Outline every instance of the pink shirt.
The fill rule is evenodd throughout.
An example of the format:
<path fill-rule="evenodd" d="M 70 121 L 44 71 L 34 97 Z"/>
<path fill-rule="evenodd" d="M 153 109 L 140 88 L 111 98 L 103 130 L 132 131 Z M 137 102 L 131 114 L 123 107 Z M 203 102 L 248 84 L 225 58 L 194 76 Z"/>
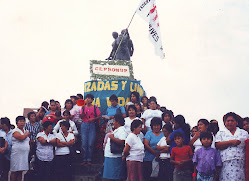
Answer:
<path fill-rule="evenodd" d="M 85 106 L 82 110 L 81 108 L 80 113 L 81 115 L 83 110 L 84 109 L 85 115 L 83 119 L 83 123 L 84 122 L 88 123 L 88 119 L 97 117 L 99 115 L 101 115 L 101 113 L 98 107 L 96 106 L 95 105 L 96 109 L 96 112 L 97 116 L 95 114 L 94 110 L 94 106 L 90 107 Z"/>

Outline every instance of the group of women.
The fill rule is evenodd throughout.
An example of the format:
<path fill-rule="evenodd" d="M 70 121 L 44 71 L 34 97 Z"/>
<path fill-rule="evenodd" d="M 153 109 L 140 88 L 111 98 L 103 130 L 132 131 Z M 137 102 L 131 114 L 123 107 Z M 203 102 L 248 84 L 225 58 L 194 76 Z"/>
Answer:
<path fill-rule="evenodd" d="M 200 140 L 200 134 L 203 132 L 211 132 L 213 136 L 212 148 L 216 148 L 220 153 L 223 165 L 220 172 L 219 180 L 245 180 L 245 141 L 248 137 L 249 127 L 249 118 L 243 119 L 236 114 L 231 112 L 224 115 L 223 122 L 225 126 L 224 130 L 219 131 L 218 122 L 215 120 L 209 121 L 205 119 L 200 119 L 195 127 L 190 130 L 190 126 L 186 123 L 185 118 L 181 115 L 174 116 L 172 111 L 162 108 L 158 105 L 155 96 L 148 99 L 145 95 L 140 101 L 138 92 L 131 92 L 131 102 L 124 108 L 118 105 L 118 100 L 116 95 L 111 95 L 110 100 L 112 106 L 107 109 L 107 118 L 103 116 L 107 123 L 111 121 L 110 127 L 106 133 L 104 145 L 104 161 L 103 178 L 107 180 L 147 181 L 154 180 L 173 180 L 173 174 L 174 166 L 170 162 L 170 154 L 172 149 L 177 146 L 174 140 L 174 136 L 178 131 L 183 135 L 184 139 L 183 144 L 192 146 L 194 152 L 203 146 Z M 54 100 L 50 104 L 50 109 L 44 104 L 36 115 L 38 120 L 42 125 L 42 131 L 36 133 L 36 168 L 38 172 L 37 180 L 51 180 L 53 175 L 53 180 L 63 181 L 64 180 L 72 180 L 71 154 L 71 149 L 77 139 L 77 135 L 81 134 L 83 155 L 83 159 L 81 165 L 91 165 L 92 160 L 93 146 L 96 139 L 96 120 L 101 119 L 101 114 L 97 106 L 92 105 L 94 99 L 93 95 L 90 94 L 85 97 L 86 103 L 86 107 L 78 109 L 75 105 L 75 101 L 70 99 L 65 102 L 65 109 L 58 114 L 58 105 Z M 30 141 L 32 129 L 28 131 L 25 129 L 25 118 L 19 115 L 16 119 L 17 128 L 12 131 L 12 145 L 10 161 L 11 181 L 22 181 L 22 171 L 29 170 L 29 163 Z M 48 112 L 43 114 L 45 108 Z M 82 122 L 78 128 L 79 120 Z M 34 126 L 33 121 L 30 127 Z"/>
<path fill-rule="evenodd" d="M 230 112 L 224 115 L 223 121 L 225 128 L 219 131 L 218 121 L 214 120 L 209 121 L 205 119 L 200 119 L 194 127 L 190 131 L 190 126 L 185 122 L 185 118 L 181 115 L 173 116 L 172 111 L 168 110 L 163 110 L 160 118 L 157 114 L 153 114 L 149 129 L 144 129 L 147 125 L 145 124 L 146 120 L 144 116 L 138 117 L 136 115 L 136 106 L 130 105 L 126 107 L 128 115 L 125 119 L 116 116 L 114 120 L 114 128 L 120 131 L 114 131 L 109 137 L 107 141 L 108 145 L 105 149 L 105 158 L 103 178 L 110 180 L 121 180 L 125 178 L 129 181 L 169 180 L 173 180 L 173 174 L 174 166 L 170 162 L 170 155 L 171 151 L 176 145 L 174 139 L 174 135 L 178 132 L 184 135 L 184 140 L 183 144 L 191 146 L 194 152 L 202 147 L 200 136 L 202 132 L 210 132 L 213 137 L 211 147 L 218 150 L 221 156 L 222 166 L 219 175 L 219 180 L 234 180 L 236 181 L 245 180 L 245 140 L 248 139 L 249 127 L 249 118 L 242 118 L 238 115 L 232 112 Z M 110 146 L 113 141 L 123 146 L 125 141 L 125 146 L 122 153 L 117 154 L 111 153 Z M 148 109 L 150 109 L 152 104 L 156 104 L 156 100 L 153 98 L 148 100 Z M 120 137 L 122 130 L 123 132 L 123 138 Z M 124 138 L 125 130 L 127 134 L 126 138 Z M 155 110 L 161 111 L 157 107 Z M 124 173 L 126 170 L 126 176 Z"/>

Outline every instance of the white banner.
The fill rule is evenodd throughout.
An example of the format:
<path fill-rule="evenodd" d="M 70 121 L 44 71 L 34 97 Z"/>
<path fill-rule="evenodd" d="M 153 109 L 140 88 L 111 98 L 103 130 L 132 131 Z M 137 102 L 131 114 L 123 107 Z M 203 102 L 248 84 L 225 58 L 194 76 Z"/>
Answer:
<path fill-rule="evenodd" d="M 138 7 L 136 12 L 147 22 L 149 23 L 149 38 L 152 42 L 154 44 L 155 50 L 156 55 L 159 55 L 161 58 L 162 60 L 165 56 L 163 50 L 162 42 L 161 38 L 159 22 L 156 4 L 155 1 L 156 0 L 141 0 L 141 2 Z"/>
<path fill-rule="evenodd" d="M 124 76 L 130 76 L 130 73 L 129 66 L 115 65 L 107 65 L 93 64 L 93 72 L 94 74 L 107 75 Z"/>

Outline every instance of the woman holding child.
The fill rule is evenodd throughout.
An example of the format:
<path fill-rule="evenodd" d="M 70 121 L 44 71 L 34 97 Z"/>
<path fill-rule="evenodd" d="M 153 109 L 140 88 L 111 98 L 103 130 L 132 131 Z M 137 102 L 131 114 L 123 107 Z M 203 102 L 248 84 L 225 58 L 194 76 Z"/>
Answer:
<path fill-rule="evenodd" d="M 241 129 L 237 127 L 238 125 L 239 119 L 238 115 L 232 112 L 230 112 L 225 115 L 224 115 L 223 119 L 225 126 L 225 127 L 224 131 L 219 131 L 216 136 L 216 140 L 215 142 L 216 148 L 220 150 L 220 153 L 223 165 L 222 170 L 221 168 L 220 179 L 222 181 L 230 180 L 237 181 L 244 181 L 245 179 L 245 140 L 247 139 L 248 133 L 244 130 Z"/>

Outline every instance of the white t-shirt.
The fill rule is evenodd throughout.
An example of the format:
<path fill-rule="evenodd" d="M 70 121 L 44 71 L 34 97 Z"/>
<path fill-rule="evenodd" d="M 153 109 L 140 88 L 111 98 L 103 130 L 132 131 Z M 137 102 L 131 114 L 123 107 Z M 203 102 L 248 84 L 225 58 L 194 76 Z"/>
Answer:
<path fill-rule="evenodd" d="M 125 130 L 124 126 L 122 126 L 120 127 L 116 129 L 115 129 L 113 133 L 115 138 L 117 138 L 121 140 L 125 140 L 128 134 L 127 133 Z M 107 142 L 105 147 L 104 156 L 107 157 L 115 158 L 122 157 L 122 153 L 118 154 L 115 154 L 111 153 L 110 146 L 110 139 L 108 136 Z"/>
<path fill-rule="evenodd" d="M 135 104 L 131 102 L 127 102 L 126 106 L 133 105 Z M 140 102 L 141 105 L 144 105 L 142 104 L 144 103 Z"/>
<path fill-rule="evenodd" d="M 157 117 L 161 118 L 162 114 L 162 111 L 155 109 L 157 110 L 148 109 L 146 110 L 145 111 L 141 117 L 141 118 L 145 119 L 145 125 L 147 129 L 147 131 L 150 131 L 151 129 L 150 125 L 152 118 Z"/>
<path fill-rule="evenodd" d="M 167 146 L 166 137 L 162 137 L 158 143 L 156 144 L 159 146 L 166 146 L 170 147 L 168 144 Z M 170 153 L 160 153 L 160 159 L 165 159 L 170 158 Z"/>
<path fill-rule="evenodd" d="M 63 133 L 58 133 L 56 136 L 56 138 L 60 140 L 62 142 L 67 142 L 65 141 L 70 142 L 68 141 L 73 140 L 75 139 L 74 134 L 70 133 L 68 133 L 67 137 L 66 137 L 64 138 L 62 134 Z M 70 153 L 69 147 L 56 147 L 55 155 L 66 155 Z M 64 139 L 66 138 L 66 140 Z"/>
<path fill-rule="evenodd" d="M 199 137 L 193 144 L 194 148 L 195 148 L 194 151 L 195 152 L 200 148 L 202 147 L 202 144 Z M 213 141 L 211 145 L 211 149 L 212 148 L 216 149 L 215 144 L 215 138 L 213 135 Z"/>
<path fill-rule="evenodd" d="M 138 161 L 143 162 L 144 154 L 144 145 L 138 135 L 133 134 L 135 133 L 130 133 L 126 139 L 126 145 L 127 143 L 130 147 L 129 155 L 127 156 L 126 160 L 134 161 Z"/>
<path fill-rule="evenodd" d="M 131 128 L 130 130 L 131 124 L 133 121 L 133 120 L 138 119 L 142 121 L 141 119 L 137 117 L 131 120 L 129 117 L 126 117 L 125 120 L 125 125 L 124 126 L 126 131 L 128 135 L 131 133 Z M 138 136 L 141 140 L 143 143 L 144 135 L 141 131 L 140 134 Z"/>
<path fill-rule="evenodd" d="M 141 120 L 141 119 L 137 117 L 131 120 L 130 117 L 127 117 L 123 120 L 125 120 L 125 124 L 124 127 L 127 133 L 130 134 L 131 132 L 131 123 L 132 123 L 134 119 L 138 119 Z"/>
<path fill-rule="evenodd" d="M 5 138 L 3 139 L 6 140 L 5 136 L 6 138 L 6 133 L 4 131 L 0 130 L 0 137 L 1 137 Z"/>
<path fill-rule="evenodd" d="M 70 126 L 68 130 L 69 131 L 73 131 L 73 133 L 75 136 L 78 135 L 78 131 L 76 126 L 74 122 L 70 120 L 69 121 Z M 62 131 L 60 125 L 60 123 L 63 121 L 67 121 L 63 119 L 63 120 L 58 121 L 53 130 L 53 135 L 54 133 L 55 137 L 59 130 L 60 134 Z"/>

